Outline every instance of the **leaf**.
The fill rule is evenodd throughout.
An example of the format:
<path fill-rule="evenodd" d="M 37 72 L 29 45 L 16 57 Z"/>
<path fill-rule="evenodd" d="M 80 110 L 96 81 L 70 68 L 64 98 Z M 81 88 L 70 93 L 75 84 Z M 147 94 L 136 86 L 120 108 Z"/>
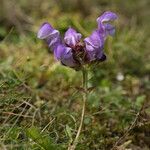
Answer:
<path fill-rule="evenodd" d="M 84 120 L 84 124 L 88 125 L 89 124 L 91 123 L 91 118 L 89 117 L 85 117 Z"/>
<path fill-rule="evenodd" d="M 140 95 L 142 96 L 138 96 L 136 99 L 136 105 L 140 107 L 141 107 L 142 104 L 145 99 L 145 95 Z"/>
<path fill-rule="evenodd" d="M 71 142 L 73 141 L 72 136 L 71 129 L 67 124 L 66 127 L 66 131 L 70 139 L 70 143 Z"/>
<path fill-rule="evenodd" d="M 55 150 L 53 149 L 58 150 L 58 148 L 59 150 L 58 145 L 54 144 L 53 140 L 47 135 L 44 135 L 42 132 L 41 134 L 39 129 L 35 127 L 32 127 L 26 130 L 28 131 L 26 132 L 28 137 L 30 138 L 38 145 L 43 149 L 46 150 Z"/>

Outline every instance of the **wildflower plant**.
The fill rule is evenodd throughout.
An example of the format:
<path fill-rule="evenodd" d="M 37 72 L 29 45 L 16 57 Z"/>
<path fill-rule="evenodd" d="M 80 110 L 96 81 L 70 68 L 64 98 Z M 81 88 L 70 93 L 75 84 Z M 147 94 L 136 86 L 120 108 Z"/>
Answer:
<path fill-rule="evenodd" d="M 97 29 L 94 30 L 90 36 L 85 38 L 82 41 L 82 35 L 79 33 L 74 29 L 70 27 L 69 28 L 65 33 L 64 38 L 60 37 L 60 32 L 52 27 L 48 22 L 43 23 L 38 32 L 37 37 L 46 41 L 48 45 L 51 49 L 56 59 L 57 60 L 61 62 L 61 64 L 79 71 L 80 70 L 82 71 L 83 77 L 83 103 L 81 117 L 80 124 L 75 138 L 73 142 L 69 144 L 68 150 L 73 150 L 75 149 L 79 139 L 80 134 L 82 127 L 85 111 L 85 105 L 87 98 L 88 92 L 88 88 L 87 84 L 88 80 L 88 66 L 102 62 L 106 60 L 106 56 L 104 52 L 104 45 L 106 40 L 109 35 L 112 36 L 115 34 L 115 27 L 109 23 L 109 22 L 113 21 L 117 19 L 117 15 L 113 12 L 107 11 L 97 18 L 97 25 L 98 23 Z"/>

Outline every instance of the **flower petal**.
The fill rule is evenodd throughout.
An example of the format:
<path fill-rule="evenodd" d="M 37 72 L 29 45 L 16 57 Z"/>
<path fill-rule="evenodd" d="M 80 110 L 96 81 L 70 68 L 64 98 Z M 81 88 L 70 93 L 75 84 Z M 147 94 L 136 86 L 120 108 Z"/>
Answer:
<path fill-rule="evenodd" d="M 66 47 L 62 44 L 59 45 L 55 48 L 54 53 L 56 59 L 61 61 L 62 63 L 63 64 L 70 67 L 74 67 L 78 64 L 76 64 L 74 59 L 73 58 L 72 52 L 70 47 Z"/>
<path fill-rule="evenodd" d="M 112 21 L 117 19 L 118 17 L 116 14 L 110 11 L 107 11 L 105 12 L 99 17 L 97 19 L 98 24 L 100 24 L 104 22 Z"/>
<path fill-rule="evenodd" d="M 95 30 L 90 36 L 84 39 L 86 50 L 87 53 L 90 61 L 95 61 L 93 60 L 100 59 L 102 57 L 103 53 L 104 39 L 103 37 L 98 30 Z"/>
<path fill-rule="evenodd" d="M 98 28 L 101 34 L 102 34 L 105 40 L 108 35 L 109 35 L 113 36 L 115 32 L 115 30 L 114 26 L 110 25 L 112 24 L 107 23 L 107 22 L 115 20 L 118 18 L 116 14 L 112 12 L 108 11 L 104 13 L 99 17 L 97 18 L 98 26 Z"/>
<path fill-rule="evenodd" d="M 64 45 L 60 44 L 61 45 L 57 45 L 57 46 L 54 50 L 54 55 L 57 60 L 61 60 L 61 59 L 65 52 L 66 51 L 66 47 Z"/>
<path fill-rule="evenodd" d="M 80 35 L 82 34 L 75 32 L 77 31 L 72 28 L 70 28 L 66 31 L 65 35 L 64 40 L 67 45 L 71 47 L 76 45 L 76 42 L 77 44 L 80 40 L 82 36 Z"/>
<path fill-rule="evenodd" d="M 104 24 L 104 27 L 106 31 L 106 34 L 109 35 L 113 36 L 115 33 L 115 27 L 113 25 L 106 23 L 108 24 Z"/>
<path fill-rule="evenodd" d="M 51 47 L 56 45 L 58 45 L 56 44 L 61 42 L 60 34 L 59 31 L 55 29 L 48 23 L 44 23 L 40 28 L 38 32 L 37 37 L 40 39 L 45 39 L 47 42 L 50 48 Z"/>
<path fill-rule="evenodd" d="M 38 32 L 37 37 L 40 39 L 44 39 L 48 37 L 54 30 L 52 26 L 48 23 L 43 23 Z"/>

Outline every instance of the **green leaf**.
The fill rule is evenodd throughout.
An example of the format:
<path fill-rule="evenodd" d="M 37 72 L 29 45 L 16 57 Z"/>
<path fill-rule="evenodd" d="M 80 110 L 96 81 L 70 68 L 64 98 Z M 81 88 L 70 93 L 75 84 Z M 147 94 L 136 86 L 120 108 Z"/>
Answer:
<path fill-rule="evenodd" d="M 144 96 L 146 95 L 140 95 L 142 96 L 138 96 L 136 99 L 136 105 L 140 107 L 141 107 L 142 104 L 146 97 Z"/>
<path fill-rule="evenodd" d="M 28 137 L 30 138 L 38 145 L 43 149 L 46 150 L 52 150 L 56 149 L 54 150 L 59 150 L 59 149 L 58 145 L 54 144 L 53 140 L 47 135 L 46 135 L 42 133 L 41 134 L 39 129 L 35 127 L 32 127 L 28 129 L 27 132 L 26 131 Z"/>
<path fill-rule="evenodd" d="M 70 142 L 72 142 L 73 141 L 72 136 L 71 129 L 67 124 L 66 126 L 66 130 L 67 134 L 69 137 L 70 138 Z"/>

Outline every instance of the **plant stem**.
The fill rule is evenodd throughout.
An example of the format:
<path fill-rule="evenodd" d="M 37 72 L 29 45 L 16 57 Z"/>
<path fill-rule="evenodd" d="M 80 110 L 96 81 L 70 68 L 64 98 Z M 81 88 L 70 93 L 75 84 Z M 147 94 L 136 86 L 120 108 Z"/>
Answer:
<path fill-rule="evenodd" d="M 83 94 L 83 101 L 82 110 L 80 123 L 79 128 L 78 127 L 77 133 L 72 145 L 69 146 L 68 150 L 75 150 L 76 146 L 78 143 L 79 137 L 82 129 L 83 123 L 85 112 L 85 108 L 87 97 L 87 93 L 88 85 L 87 87 L 88 79 L 88 71 L 84 68 L 82 69 L 83 81 L 83 91 L 84 89 Z"/>

